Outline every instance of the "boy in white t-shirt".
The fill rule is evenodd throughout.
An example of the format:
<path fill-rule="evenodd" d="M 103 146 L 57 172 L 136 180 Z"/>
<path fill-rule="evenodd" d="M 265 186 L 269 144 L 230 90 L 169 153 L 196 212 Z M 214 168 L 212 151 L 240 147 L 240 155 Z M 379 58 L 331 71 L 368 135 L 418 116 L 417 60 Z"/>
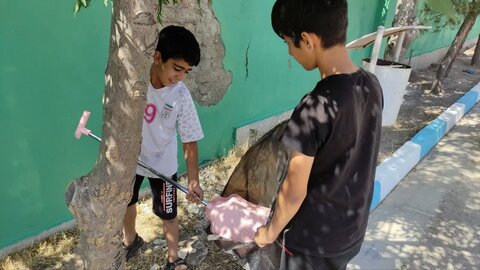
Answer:
<path fill-rule="evenodd" d="M 177 129 L 183 144 L 184 156 L 186 160 L 188 180 L 188 190 L 187 199 L 191 202 L 199 204 L 203 197 L 203 191 L 199 184 L 198 173 L 198 150 L 196 141 L 203 139 L 203 133 L 193 101 L 187 88 L 182 81 L 192 68 L 192 66 L 197 66 L 200 60 L 200 47 L 193 34 L 183 27 L 177 26 L 167 26 L 160 32 L 158 42 L 150 70 L 150 82 L 147 92 L 147 103 L 144 115 L 140 160 L 162 174 L 177 180 Z M 144 243 L 143 239 L 135 231 L 136 207 L 140 187 L 144 178 L 148 177 L 152 192 L 153 212 L 162 219 L 164 232 L 168 248 L 168 259 L 165 269 L 187 269 L 187 263 L 178 257 L 178 238 L 177 199 L 176 190 L 174 186 L 160 179 L 156 175 L 141 167 L 137 166 L 133 195 L 124 219 L 124 245 L 127 252 L 127 260 L 133 256 Z"/>

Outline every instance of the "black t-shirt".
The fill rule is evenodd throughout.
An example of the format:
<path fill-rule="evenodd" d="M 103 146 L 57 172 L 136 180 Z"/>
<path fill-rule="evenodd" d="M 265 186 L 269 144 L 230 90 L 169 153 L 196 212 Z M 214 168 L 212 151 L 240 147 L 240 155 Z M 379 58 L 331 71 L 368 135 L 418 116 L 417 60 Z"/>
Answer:
<path fill-rule="evenodd" d="M 295 109 L 281 138 L 284 144 L 308 156 L 314 156 L 314 162 L 309 178 L 306 197 L 297 213 L 286 227 L 284 233 L 285 245 L 310 255 L 322 257 L 335 256 L 348 252 L 350 248 L 363 239 L 365 234 L 373 191 L 374 177 L 380 141 L 383 98 L 381 87 L 376 77 L 368 72 L 360 69 L 352 74 L 332 75 L 320 81 L 313 91 L 304 96 Z"/>

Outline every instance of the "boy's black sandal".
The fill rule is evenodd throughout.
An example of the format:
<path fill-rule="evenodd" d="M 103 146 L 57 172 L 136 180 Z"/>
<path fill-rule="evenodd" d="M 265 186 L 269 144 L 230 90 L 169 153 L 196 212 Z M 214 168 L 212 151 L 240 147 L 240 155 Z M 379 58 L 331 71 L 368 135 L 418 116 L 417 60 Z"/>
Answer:
<path fill-rule="evenodd" d="M 137 253 L 144 243 L 144 241 L 137 233 L 135 239 L 129 246 L 124 246 L 124 248 L 127 252 L 126 255 L 126 259 L 127 261 Z"/>
<path fill-rule="evenodd" d="M 176 270 L 174 269 L 178 266 L 185 265 L 187 268 L 187 270 L 191 270 L 191 269 L 185 260 L 181 258 L 177 258 L 174 262 L 167 262 L 167 263 L 164 268 L 164 270 Z"/>

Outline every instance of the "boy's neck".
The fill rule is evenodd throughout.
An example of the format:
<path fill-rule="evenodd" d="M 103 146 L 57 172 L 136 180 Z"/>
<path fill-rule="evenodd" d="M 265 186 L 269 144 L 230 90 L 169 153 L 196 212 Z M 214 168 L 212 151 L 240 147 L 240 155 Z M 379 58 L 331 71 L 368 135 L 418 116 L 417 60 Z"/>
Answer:
<path fill-rule="evenodd" d="M 164 87 L 164 86 L 161 81 L 156 74 L 158 74 L 158 72 L 157 70 L 159 67 L 153 63 L 151 66 L 150 71 L 150 82 L 152 86 L 156 89 L 159 89 Z"/>
<path fill-rule="evenodd" d="M 351 59 L 345 46 L 343 45 L 337 45 L 326 49 L 325 49 L 318 53 L 317 60 L 317 67 L 320 71 L 321 78 L 325 78 L 332 75 L 339 74 L 350 74 L 356 72 L 359 68 L 355 65 Z"/>

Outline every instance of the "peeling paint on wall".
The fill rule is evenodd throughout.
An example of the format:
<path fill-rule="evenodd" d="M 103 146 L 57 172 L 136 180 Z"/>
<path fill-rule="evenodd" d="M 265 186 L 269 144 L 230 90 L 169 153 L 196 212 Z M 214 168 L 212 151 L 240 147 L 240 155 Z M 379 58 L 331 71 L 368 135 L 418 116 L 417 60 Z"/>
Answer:
<path fill-rule="evenodd" d="M 162 25 L 167 26 L 173 24 L 184 26 L 194 34 L 199 42 L 201 49 L 201 60 L 199 66 L 194 68 L 185 81 L 191 92 L 193 99 L 202 106 L 214 105 L 222 99 L 231 83 L 231 74 L 224 69 L 223 61 L 225 54 L 225 49 L 220 36 L 220 26 L 218 21 L 213 12 L 210 0 L 186 0 L 175 4 L 171 4 L 162 8 Z"/>

